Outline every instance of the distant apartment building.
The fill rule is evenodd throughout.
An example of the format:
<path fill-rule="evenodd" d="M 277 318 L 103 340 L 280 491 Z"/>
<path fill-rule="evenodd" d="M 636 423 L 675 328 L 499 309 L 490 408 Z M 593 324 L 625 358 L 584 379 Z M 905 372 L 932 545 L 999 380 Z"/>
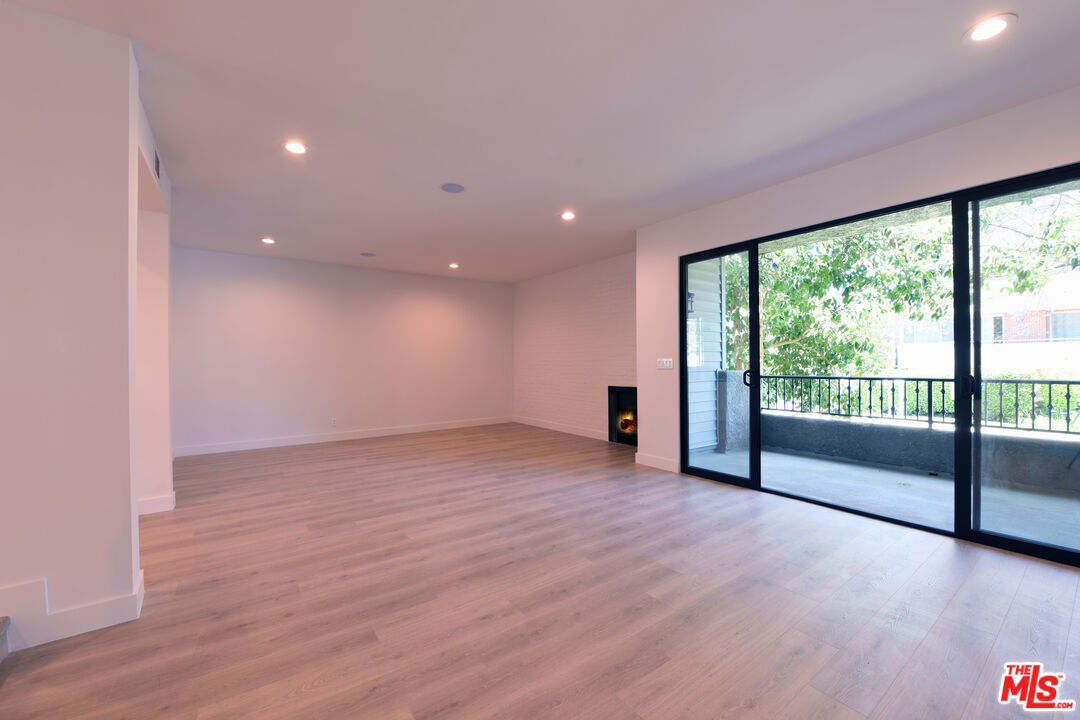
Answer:
<path fill-rule="evenodd" d="M 1080 308 L 1076 305 L 1075 288 L 1080 282 L 1080 272 L 1063 271 L 1057 274 L 1037 293 L 1017 295 L 1000 290 L 983 298 L 983 312 L 980 322 L 984 368 L 988 376 L 997 374 L 1015 376 L 1031 373 L 1033 377 L 1059 376 L 1064 379 L 1080 376 Z M 901 373 L 928 373 L 938 375 L 952 367 L 953 317 L 940 320 L 898 323 L 894 331 L 894 368 Z"/>

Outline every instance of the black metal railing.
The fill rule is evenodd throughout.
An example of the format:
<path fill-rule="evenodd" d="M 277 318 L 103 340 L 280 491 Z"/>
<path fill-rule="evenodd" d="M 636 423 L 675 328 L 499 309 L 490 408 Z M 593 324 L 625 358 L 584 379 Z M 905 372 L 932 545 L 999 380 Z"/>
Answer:
<path fill-rule="evenodd" d="M 954 381 L 950 378 L 926 378 L 798 375 L 762 375 L 761 406 L 763 410 L 818 414 L 842 417 L 903 420 L 933 423 L 955 423 Z M 1080 434 L 1080 381 L 987 379 L 982 382 L 980 401 L 976 404 L 983 426 Z"/>
<path fill-rule="evenodd" d="M 1080 381 L 1011 379 L 984 380 L 979 411 L 982 426 L 1070 433 L 1080 433 L 1080 417 Z"/>

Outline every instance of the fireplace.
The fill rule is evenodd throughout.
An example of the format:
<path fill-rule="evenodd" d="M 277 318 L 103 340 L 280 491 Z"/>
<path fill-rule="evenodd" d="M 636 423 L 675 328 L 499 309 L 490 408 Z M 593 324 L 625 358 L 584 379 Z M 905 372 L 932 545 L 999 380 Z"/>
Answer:
<path fill-rule="evenodd" d="M 636 387 L 616 386 L 608 386 L 608 397 L 609 441 L 637 447 L 638 443 L 637 434 L 638 427 Z"/>

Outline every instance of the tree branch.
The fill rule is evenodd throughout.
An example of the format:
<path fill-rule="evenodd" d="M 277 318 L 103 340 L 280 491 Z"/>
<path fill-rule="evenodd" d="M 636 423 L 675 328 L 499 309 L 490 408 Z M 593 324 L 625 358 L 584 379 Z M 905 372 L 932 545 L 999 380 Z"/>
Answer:
<path fill-rule="evenodd" d="M 820 359 L 828 361 L 830 359 L 819 351 L 816 350 L 805 345 L 798 341 L 793 342 L 808 352 L 814 355 Z"/>
<path fill-rule="evenodd" d="M 777 348 L 793 344 L 797 344 L 808 350 L 805 346 L 801 345 L 801 341 L 805 339 L 809 336 L 809 332 L 806 332 L 796 338 L 780 342 L 767 345 L 764 347 L 767 349 Z"/>
<path fill-rule="evenodd" d="M 1021 235 L 1030 239 L 1033 239 L 1045 242 L 1049 238 L 1039 235 L 1034 235 L 1018 229 L 997 223 L 991 222 L 987 222 L 988 227 L 995 227 Z"/>

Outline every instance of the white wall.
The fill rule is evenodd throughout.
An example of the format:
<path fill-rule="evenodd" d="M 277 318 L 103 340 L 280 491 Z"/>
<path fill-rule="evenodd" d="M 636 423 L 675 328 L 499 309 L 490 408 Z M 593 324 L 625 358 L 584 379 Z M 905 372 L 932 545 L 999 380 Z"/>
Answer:
<path fill-rule="evenodd" d="M 512 402 L 512 289 L 508 285 L 186 249 L 173 247 L 172 368 L 173 445 L 177 456 L 509 421 Z"/>
<path fill-rule="evenodd" d="M 670 470 L 678 469 L 679 443 L 679 372 L 656 370 L 656 358 L 678 358 L 678 257 L 683 254 L 776 233 L 1010 177 L 1080 161 L 1080 134 L 1077 130 L 1080 113 L 1080 88 L 1075 88 L 994 115 L 638 230 L 637 237 L 637 357 L 640 419 L 638 462 Z"/>
<path fill-rule="evenodd" d="M 177 248 L 173 249 L 173 322 L 172 347 L 173 442 L 177 456 L 516 420 L 606 440 L 607 385 L 635 385 L 634 257 L 631 253 L 510 286 Z"/>
<path fill-rule="evenodd" d="M 15 649 L 138 617 L 142 594 L 132 482 L 131 371 L 133 325 L 130 293 L 134 285 L 134 196 L 132 173 L 137 146 L 132 134 L 133 105 L 137 105 L 136 73 L 128 40 L 0 2 L 0 248 L 4 255 L 0 267 L 0 437 L 2 517 L 0 521 L 0 614 L 13 616 L 9 637 Z"/>
<path fill-rule="evenodd" d="M 519 283 L 514 289 L 514 419 L 519 422 L 607 440 L 607 385 L 635 385 L 635 254 L 630 253 Z"/>
<path fill-rule="evenodd" d="M 170 510 L 176 505 L 173 489 L 169 376 L 170 262 L 169 216 L 165 213 L 140 208 L 138 212 L 137 243 L 135 394 L 136 402 L 135 419 L 135 482 L 139 514 Z"/>

